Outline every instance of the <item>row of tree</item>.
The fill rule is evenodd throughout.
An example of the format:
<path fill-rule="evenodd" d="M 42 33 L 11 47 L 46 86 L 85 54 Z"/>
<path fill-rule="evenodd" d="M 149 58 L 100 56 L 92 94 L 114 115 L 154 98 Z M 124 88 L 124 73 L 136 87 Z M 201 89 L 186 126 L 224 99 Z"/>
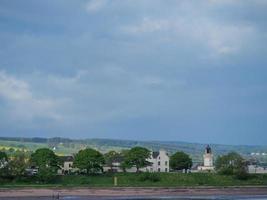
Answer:
<path fill-rule="evenodd" d="M 111 168 L 111 172 L 113 167 L 113 163 L 117 162 L 121 163 L 120 166 L 125 172 L 127 168 L 135 166 L 138 173 L 141 168 L 151 165 L 148 159 L 151 155 L 148 149 L 141 147 L 135 147 L 129 150 L 125 150 L 121 152 L 111 151 L 103 155 L 98 151 L 91 148 L 87 148 L 79 151 L 74 157 L 74 161 L 73 166 L 88 174 L 102 172 L 104 163 Z M 5 152 L 0 152 L 0 176 L 14 176 L 12 177 L 24 176 L 26 167 L 34 166 L 38 167 L 38 171 L 37 176 L 40 181 L 44 181 L 56 174 L 62 162 L 58 156 L 51 150 L 47 148 L 42 148 L 37 150 L 28 157 L 23 153 L 17 154 L 9 159 Z M 235 175 L 241 178 L 247 177 L 246 162 L 238 153 L 230 153 L 226 155 L 218 157 L 215 164 L 216 170 L 220 173 L 228 175 Z M 192 160 L 189 155 L 183 152 L 177 152 L 170 157 L 170 168 L 175 171 L 184 169 L 186 170 L 192 168 Z"/>
<path fill-rule="evenodd" d="M 75 155 L 74 160 L 73 166 L 78 168 L 82 171 L 88 174 L 91 173 L 95 173 L 99 172 L 103 170 L 103 165 L 106 164 L 113 172 L 113 165 L 115 162 L 119 162 L 121 167 L 125 172 L 127 168 L 136 167 L 136 171 L 139 172 L 141 168 L 147 167 L 152 164 L 147 159 L 152 155 L 148 149 L 141 147 L 135 147 L 129 150 L 124 150 L 120 152 L 110 151 L 103 155 L 98 151 L 92 148 L 88 148 L 81 150 Z M 56 173 L 62 163 L 59 157 L 51 150 L 47 148 L 38 149 L 28 157 L 27 155 L 22 152 L 19 154 L 14 155 L 10 158 L 3 152 L 0 153 L 0 174 L 5 175 L 20 176 L 24 174 L 26 168 L 30 166 L 34 166 L 38 167 L 38 173 L 41 177 L 41 175 L 53 174 Z M 192 161 L 190 157 L 186 154 L 182 152 L 178 152 L 171 156 L 170 163 L 171 168 L 175 170 L 188 169 L 192 167 Z"/>

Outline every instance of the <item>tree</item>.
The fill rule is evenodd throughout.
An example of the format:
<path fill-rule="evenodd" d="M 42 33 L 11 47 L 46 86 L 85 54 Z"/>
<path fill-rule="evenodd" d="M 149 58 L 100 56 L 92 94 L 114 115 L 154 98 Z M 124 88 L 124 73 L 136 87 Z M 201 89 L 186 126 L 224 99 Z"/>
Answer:
<path fill-rule="evenodd" d="M 113 163 L 118 162 L 121 160 L 121 156 L 118 152 L 114 151 L 109 151 L 108 153 L 104 154 L 105 162 L 108 167 L 110 167 L 110 170 L 113 171 Z"/>
<path fill-rule="evenodd" d="M 151 154 L 149 150 L 145 148 L 141 147 L 135 147 L 131 149 L 130 149 L 126 155 L 125 156 L 125 161 L 124 165 L 128 168 L 135 166 L 137 170 L 136 172 L 139 172 L 140 168 L 142 168 L 151 165 L 151 163 L 146 159 L 150 158 Z"/>
<path fill-rule="evenodd" d="M 18 153 L 12 157 L 8 163 L 7 168 L 8 166 L 8 174 L 15 177 L 19 177 L 24 175 L 25 173 L 25 169 L 27 168 L 28 164 L 28 160 L 29 160 L 24 153 Z"/>
<path fill-rule="evenodd" d="M 8 160 L 8 157 L 6 153 L 1 151 L 0 152 L 0 168 L 4 167 L 6 164 Z"/>
<path fill-rule="evenodd" d="M 1 151 L 0 152 L 0 176 L 4 176 L 7 175 L 7 170 L 8 170 L 7 166 L 8 162 L 8 157 L 6 153 Z"/>
<path fill-rule="evenodd" d="M 123 171 L 124 172 L 126 172 L 126 169 L 132 167 L 127 163 L 125 161 L 127 153 L 128 155 L 129 150 L 128 149 L 126 150 L 122 150 L 120 153 L 121 160 L 120 167 Z"/>
<path fill-rule="evenodd" d="M 242 156 L 235 152 L 231 152 L 226 155 L 220 156 L 218 157 L 215 163 L 215 167 L 218 172 L 225 175 L 233 175 L 237 177 L 239 179 L 244 179 L 248 177 L 247 168 L 247 164 L 245 160 L 244 160 Z"/>
<path fill-rule="evenodd" d="M 174 170 L 183 170 L 183 169 L 187 170 L 191 168 L 192 166 L 192 160 L 189 155 L 183 152 L 177 152 L 171 156 L 170 159 L 170 167 Z"/>
<path fill-rule="evenodd" d="M 91 148 L 87 148 L 83 150 L 80 150 L 75 156 L 73 165 L 81 170 L 86 170 L 86 174 L 98 172 L 103 170 L 102 166 L 105 162 L 103 155 L 99 152 L 98 151 Z"/>
<path fill-rule="evenodd" d="M 40 168 L 48 168 L 52 169 L 52 171 L 56 172 L 59 167 L 60 162 L 58 156 L 51 150 L 47 148 L 39 148 L 41 149 L 37 149 L 31 156 L 31 162 Z"/>
<path fill-rule="evenodd" d="M 55 171 L 53 169 L 46 167 L 43 166 L 39 167 L 37 175 L 37 179 L 41 182 L 44 183 L 48 183 L 52 181 L 55 176 Z"/>

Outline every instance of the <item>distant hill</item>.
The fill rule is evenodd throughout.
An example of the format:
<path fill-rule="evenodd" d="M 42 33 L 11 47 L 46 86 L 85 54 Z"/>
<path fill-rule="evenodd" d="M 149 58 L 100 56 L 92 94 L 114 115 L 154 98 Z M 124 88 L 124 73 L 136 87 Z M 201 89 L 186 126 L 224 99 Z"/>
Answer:
<path fill-rule="evenodd" d="M 31 138 L 9 137 L 0 137 L 0 149 L 7 151 L 11 149 L 12 151 L 19 150 L 35 151 L 37 148 L 46 147 L 52 148 L 57 154 L 62 155 L 68 155 L 76 153 L 81 149 L 87 147 L 91 147 L 99 150 L 104 153 L 110 150 L 115 150 L 119 151 L 123 149 L 127 149 L 136 146 L 142 146 L 152 150 L 156 151 L 160 149 L 164 149 L 171 153 L 178 151 L 183 151 L 191 155 L 194 162 L 202 162 L 202 155 L 204 151 L 206 144 L 193 143 L 174 141 L 140 141 L 128 140 L 106 139 L 87 139 L 81 140 L 57 137 L 53 138 Z M 241 154 L 246 157 L 250 157 L 252 153 L 255 153 L 254 157 L 258 157 L 262 162 L 267 162 L 267 146 L 263 146 L 237 145 L 232 145 L 210 144 L 216 156 L 220 155 L 225 154 L 231 151 L 235 151 Z"/>

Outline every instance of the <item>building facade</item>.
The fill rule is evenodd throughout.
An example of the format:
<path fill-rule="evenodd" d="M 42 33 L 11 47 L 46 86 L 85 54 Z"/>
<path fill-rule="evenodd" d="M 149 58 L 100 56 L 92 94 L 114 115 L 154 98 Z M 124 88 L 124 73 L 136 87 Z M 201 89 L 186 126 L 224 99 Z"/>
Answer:
<path fill-rule="evenodd" d="M 248 166 L 247 170 L 248 168 L 248 173 L 253 174 L 267 174 L 267 166 L 250 165 L 248 165 Z"/>
<path fill-rule="evenodd" d="M 142 171 L 153 172 L 169 172 L 169 157 L 168 153 L 164 150 L 161 150 L 157 152 L 151 152 L 151 157 L 147 160 L 152 163 L 152 165 L 145 168 L 141 169 Z"/>
<path fill-rule="evenodd" d="M 214 169 L 213 158 L 213 154 L 210 146 L 208 144 L 207 147 L 205 149 L 205 153 L 203 155 L 203 161 L 204 161 L 202 166 L 198 166 L 198 171 L 214 171 L 215 167 Z"/>
<path fill-rule="evenodd" d="M 73 156 L 61 156 L 60 159 L 61 159 L 62 165 L 61 164 L 59 171 L 58 169 L 58 174 L 63 174 L 61 175 L 67 174 L 71 174 L 69 173 L 73 172 L 74 168 L 73 167 L 73 163 L 74 159 Z"/>
<path fill-rule="evenodd" d="M 169 172 L 169 158 L 168 154 L 165 150 L 161 150 L 157 152 L 151 152 L 151 155 L 149 159 L 147 159 L 151 164 L 151 165 L 144 168 L 141 168 L 140 171 L 145 172 Z M 123 172 L 122 167 L 121 169 L 120 165 L 122 161 L 117 161 L 113 163 L 113 165 L 112 169 L 108 166 L 104 166 L 103 168 L 104 172 L 111 172 L 109 171 L 118 172 Z M 126 169 L 126 172 L 136 172 L 137 168 L 133 166 L 133 167 Z"/>

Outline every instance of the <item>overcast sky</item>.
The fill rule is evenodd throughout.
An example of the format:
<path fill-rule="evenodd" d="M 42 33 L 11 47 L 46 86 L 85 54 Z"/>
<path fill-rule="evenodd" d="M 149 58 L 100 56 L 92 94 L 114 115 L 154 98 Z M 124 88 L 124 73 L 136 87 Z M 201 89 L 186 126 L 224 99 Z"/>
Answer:
<path fill-rule="evenodd" d="M 233 144 L 267 144 L 267 0 L 110 0 L 22 0 L 0 0 L 0 136 L 38 137 L 109 138 L 144 140 L 159 140 Z"/>

